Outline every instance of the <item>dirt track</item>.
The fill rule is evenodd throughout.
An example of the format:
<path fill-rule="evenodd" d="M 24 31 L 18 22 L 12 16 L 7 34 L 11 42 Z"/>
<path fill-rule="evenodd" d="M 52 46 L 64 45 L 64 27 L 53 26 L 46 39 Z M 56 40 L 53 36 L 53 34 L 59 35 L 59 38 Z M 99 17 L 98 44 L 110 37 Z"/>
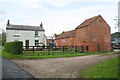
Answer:
<path fill-rule="evenodd" d="M 64 58 L 60 58 L 44 59 L 27 59 L 21 60 L 15 59 L 11 60 L 15 62 L 19 65 L 24 69 L 30 73 L 37 78 L 76 78 L 82 70 L 87 68 L 90 67 L 90 66 L 98 63 L 113 57 L 117 57 L 118 55 L 119 54 L 115 54 L 113 55 L 109 55 L 105 56 L 101 55 L 94 55 L 84 56 L 76 57 Z"/>

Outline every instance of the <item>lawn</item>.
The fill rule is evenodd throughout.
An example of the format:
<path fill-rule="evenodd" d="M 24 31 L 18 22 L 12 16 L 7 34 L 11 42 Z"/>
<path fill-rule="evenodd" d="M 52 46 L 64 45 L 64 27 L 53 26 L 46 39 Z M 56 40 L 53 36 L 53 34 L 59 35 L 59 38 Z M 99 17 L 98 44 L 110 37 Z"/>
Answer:
<path fill-rule="evenodd" d="M 117 58 L 113 58 L 103 62 L 99 64 L 95 65 L 91 67 L 86 70 L 83 70 L 80 74 L 80 78 L 118 78 L 118 77 L 119 74 L 118 73 L 118 58 L 120 60 L 120 57 L 117 57 Z"/>
<path fill-rule="evenodd" d="M 34 53 L 31 51 L 23 51 L 23 53 L 18 55 L 13 54 L 5 51 L 3 49 L 2 53 L 2 57 L 7 58 L 15 58 L 28 59 L 38 59 L 49 58 L 53 58 L 66 57 L 71 57 L 80 56 L 91 55 L 100 54 L 104 54 L 112 51 L 98 52 L 86 52 L 82 53 L 76 52 L 69 52 L 71 51 L 67 52 L 53 51 L 53 52 L 39 51 L 35 51 Z"/>

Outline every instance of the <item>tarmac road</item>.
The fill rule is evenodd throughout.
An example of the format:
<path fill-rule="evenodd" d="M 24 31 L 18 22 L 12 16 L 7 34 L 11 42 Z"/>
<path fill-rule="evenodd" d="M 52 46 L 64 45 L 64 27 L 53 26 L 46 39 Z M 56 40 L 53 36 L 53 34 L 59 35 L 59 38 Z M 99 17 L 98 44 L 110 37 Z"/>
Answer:
<path fill-rule="evenodd" d="M 31 79 L 34 80 L 36 79 L 32 79 L 34 78 L 32 75 L 25 71 L 15 63 L 8 59 L 2 58 L 2 78 L 33 78 Z"/>

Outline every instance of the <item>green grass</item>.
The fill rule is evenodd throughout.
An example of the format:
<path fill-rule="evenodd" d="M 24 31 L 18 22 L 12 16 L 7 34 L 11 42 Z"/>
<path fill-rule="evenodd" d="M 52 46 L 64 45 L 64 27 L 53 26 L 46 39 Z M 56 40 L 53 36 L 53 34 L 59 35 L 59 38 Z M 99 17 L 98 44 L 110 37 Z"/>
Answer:
<path fill-rule="evenodd" d="M 67 52 L 55 51 L 48 53 L 50 52 L 42 51 L 35 51 L 34 53 L 31 51 L 23 51 L 23 54 L 16 55 L 5 51 L 3 49 L 2 53 L 2 57 L 7 58 L 14 58 L 27 59 L 38 59 L 49 58 L 53 58 L 66 57 L 71 57 L 80 56 L 91 55 L 100 54 L 104 53 L 102 54 L 107 53 L 112 51 L 102 52 L 87 52 L 83 53 L 73 52 L 69 52 L 71 51 Z"/>
<path fill-rule="evenodd" d="M 117 58 L 113 58 L 103 62 L 99 64 L 95 65 L 91 67 L 86 70 L 84 70 L 81 72 L 80 73 L 80 78 L 118 78 L 118 77 L 119 74 L 118 73 L 118 59 L 120 60 L 120 56 L 119 58 L 117 56 Z"/>
<path fill-rule="evenodd" d="M 37 59 L 48 58 L 52 58 L 65 57 L 71 57 L 78 56 L 82 55 L 78 53 L 73 53 L 75 54 L 66 52 L 65 53 L 61 53 L 57 54 L 59 53 L 55 54 L 56 53 L 52 54 L 54 53 L 42 53 L 38 52 L 34 53 L 30 52 L 27 52 L 23 54 L 17 55 L 11 53 L 5 52 L 7 51 L 2 51 L 2 57 L 7 58 L 16 58 L 29 59 Z"/>

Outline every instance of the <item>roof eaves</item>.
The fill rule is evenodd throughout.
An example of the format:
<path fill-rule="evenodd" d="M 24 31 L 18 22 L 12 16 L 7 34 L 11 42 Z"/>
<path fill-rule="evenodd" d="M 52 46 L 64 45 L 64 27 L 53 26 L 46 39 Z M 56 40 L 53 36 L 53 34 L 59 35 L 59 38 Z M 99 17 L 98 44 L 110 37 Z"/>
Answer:
<path fill-rule="evenodd" d="M 74 37 L 76 36 L 72 36 L 68 37 L 58 38 L 54 39 L 56 40 L 68 38 Z"/>
<path fill-rule="evenodd" d="M 6 28 L 6 30 L 24 30 L 33 31 L 37 31 L 34 29 L 20 29 L 10 28 Z M 44 29 L 42 30 L 36 30 L 39 31 L 46 31 Z"/>
<path fill-rule="evenodd" d="M 81 27 L 74 28 L 76 29 L 83 28 L 89 26 L 91 24 L 86 25 Z"/>

